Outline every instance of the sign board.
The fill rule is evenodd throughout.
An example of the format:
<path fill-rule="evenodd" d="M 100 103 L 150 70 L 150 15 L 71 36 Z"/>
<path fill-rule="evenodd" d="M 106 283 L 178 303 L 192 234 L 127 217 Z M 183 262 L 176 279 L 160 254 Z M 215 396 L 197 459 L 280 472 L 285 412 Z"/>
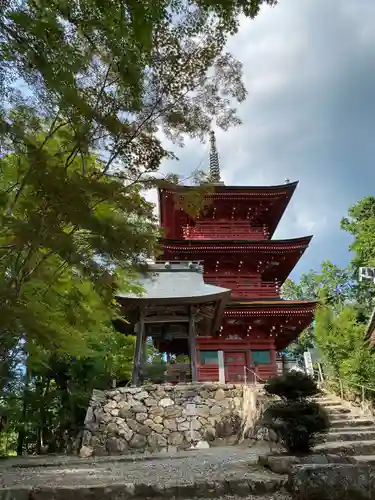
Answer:
<path fill-rule="evenodd" d="M 304 358 L 306 373 L 311 376 L 315 375 L 314 374 L 314 372 L 311 354 L 309 351 L 305 351 L 307 352 L 304 352 Z"/>
<path fill-rule="evenodd" d="M 364 280 L 364 279 L 371 280 L 375 283 L 375 268 L 371 267 L 360 267 L 359 270 L 359 280 L 360 282 Z"/>

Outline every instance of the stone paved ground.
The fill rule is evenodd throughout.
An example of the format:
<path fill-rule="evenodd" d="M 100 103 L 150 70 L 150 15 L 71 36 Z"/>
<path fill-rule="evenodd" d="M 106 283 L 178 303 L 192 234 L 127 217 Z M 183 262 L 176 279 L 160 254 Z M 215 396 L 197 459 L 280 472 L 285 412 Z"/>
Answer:
<path fill-rule="evenodd" d="M 39 461 L 40 466 L 31 467 L 32 460 L 24 461 L 25 468 L 20 460 L 17 468 L 17 462 L 10 460 L 8 468 L 5 460 L 1 465 L 0 469 L 1 473 L 0 486 L 26 485 L 39 486 L 74 485 L 78 484 L 99 485 L 114 481 L 138 483 L 150 483 L 157 482 L 164 483 L 172 481 L 182 483 L 200 479 L 216 479 L 224 476 L 229 478 L 247 475 L 253 467 L 248 466 L 256 463 L 259 454 L 263 452 L 265 448 L 223 447 L 204 450 L 194 450 L 176 453 L 171 456 L 163 455 L 155 458 L 135 460 L 131 458 L 127 461 L 119 461 L 112 457 L 108 459 L 102 458 L 98 460 L 80 459 L 73 459 L 70 464 L 69 457 L 65 459 L 65 465 L 52 465 L 55 460 Z M 57 456 L 55 461 L 60 460 Z"/>
<path fill-rule="evenodd" d="M 113 458 L 96 460 L 83 459 L 56 465 L 58 458 L 47 461 L 50 465 L 46 465 L 39 459 L 40 466 L 31 466 L 31 459 L 20 462 L 10 460 L 7 465 L 5 460 L 0 466 L 0 499 L 6 493 L 33 490 L 33 498 L 39 498 L 34 492 L 39 489 L 44 490 L 44 494 L 41 498 L 66 498 L 60 494 L 64 489 L 68 498 L 85 498 L 84 488 L 98 489 L 95 498 L 126 498 L 155 496 L 159 495 L 165 497 L 177 495 L 184 497 L 195 496 L 202 498 L 209 496 L 218 498 L 225 493 L 238 494 L 251 500 L 250 493 L 261 494 L 268 494 L 267 500 L 287 500 L 287 498 L 273 493 L 278 490 L 283 482 L 283 477 L 261 470 L 256 464 L 259 455 L 267 451 L 265 447 L 256 446 L 251 448 L 245 447 L 227 447 L 181 452 L 168 457 L 166 455 L 148 459 L 115 461 Z M 110 494 L 101 488 L 110 488 Z M 124 489 L 124 496 L 119 494 Z M 45 495 L 50 490 L 50 496 Z"/>

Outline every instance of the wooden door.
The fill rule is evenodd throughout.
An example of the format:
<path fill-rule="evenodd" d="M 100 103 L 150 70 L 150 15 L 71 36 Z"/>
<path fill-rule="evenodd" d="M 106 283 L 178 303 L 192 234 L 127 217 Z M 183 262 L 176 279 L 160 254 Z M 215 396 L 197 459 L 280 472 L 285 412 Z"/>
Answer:
<path fill-rule="evenodd" d="M 225 352 L 225 363 L 226 381 L 231 382 L 242 382 L 244 378 L 244 366 L 246 366 L 246 352 Z"/>

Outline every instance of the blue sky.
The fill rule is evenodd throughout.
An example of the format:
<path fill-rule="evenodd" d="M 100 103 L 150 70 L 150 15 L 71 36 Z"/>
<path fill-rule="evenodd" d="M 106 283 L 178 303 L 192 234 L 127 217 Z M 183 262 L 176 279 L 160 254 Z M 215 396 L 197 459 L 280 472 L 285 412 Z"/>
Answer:
<path fill-rule="evenodd" d="M 349 259 L 348 248 L 351 239 L 339 229 L 340 220 L 347 212 L 348 207 L 367 195 L 375 195 L 375 0 L 281 0 L 277 7 L 264 9 L 255 21 L 242 20 L 240 32 L 230 41 L 228 49 L 244 64 L 244 78 L 249 94 L 247 100 L 238 110 L 244 125 L 226 132 L 217 131 L 217 139 L 222 175 L 226 184 L 270 185 L 283 183 L 286 178 L 301 182 L 274 237 L 285 238 L 314 234 L 313 242 L 293 272 L 292 277 L 297 280 L 301 273 L 311 268 L 318 269 L 322 259 L 329 259 L 341 266 L 346 265 Z M 163 169 L 186 174 L 197 168 L 203 159 L 206 167 L 208 163 L 208 146 L 195 141 L 186 141 L 185 149 L 176 151 L 180 161 L 166 164 Z"/>

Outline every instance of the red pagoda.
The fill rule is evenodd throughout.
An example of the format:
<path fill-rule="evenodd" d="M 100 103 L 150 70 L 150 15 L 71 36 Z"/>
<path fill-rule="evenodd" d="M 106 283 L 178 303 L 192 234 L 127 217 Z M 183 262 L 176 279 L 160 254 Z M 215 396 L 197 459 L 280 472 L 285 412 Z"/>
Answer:
<path fill-rule="evenodd" d="M 160 220 L 165 233 L 162 243 L 164 261 L 182 261 L 203 262 L 205 283 L 231 289 L 231 300 L 225 309 L 220 331 L 210 335 L 197 333 L 196 352 L 197 377 L 199 381 L 212 381 L 237 382 L 257 378 L 262 381 L 276 374 L 279 354 L 313 321 L 315 302 L 284 300 L 280 297 L 280 288 L 310 243 L 312 236 L 285 240 L 273 240 L 272 236 L 297 186 L 297 182 L 265 187 L 225 186 L 220 177 L 219 161 L 214 134 L 211 131 L 210 170 L 210 183 L 213 187 L 209 190 L 207 206 L 198 217 L 193 220 L 180 205 L 184 190 L 193 188 L 183 188 L 175 187 L 159 189 Z"/>

